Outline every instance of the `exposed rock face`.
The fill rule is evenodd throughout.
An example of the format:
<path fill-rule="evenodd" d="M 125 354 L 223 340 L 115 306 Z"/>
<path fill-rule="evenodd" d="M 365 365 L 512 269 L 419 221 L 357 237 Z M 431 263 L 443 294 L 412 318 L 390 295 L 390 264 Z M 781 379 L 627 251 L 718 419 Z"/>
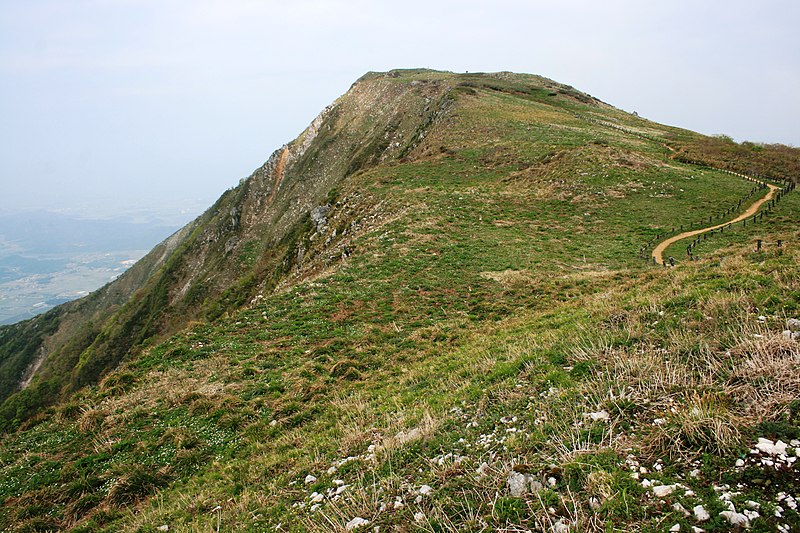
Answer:
<path fill-rule="evenodd" d="M 92 382 L 155 336 L 176 332 L 192 319 L 213 319 L 250 301 L 256 295 L 272 290 L 299 262 L 309 260 L 310 248 L 304 244 L 307 220 L 318 230 L 326 225 L 334 208 L 327 199 L 333 188 L 347 176 L 381 162 L 412 155 L 416 146 L 447 112 L 454 80 L 428 81 L 415 85 L 400 83 L 390 74 L 368 74 L 354 84 L 347 93 L 322 111 L 298 138 L 276 150 L 262 166 L 235 188 L 225 192 L 209 210 L 160 245 L 117 280 L 84 299 L 66 304 L 21 326 L 5 329 L 0 337 L 0 370 L 15 384 L 0 391 L 0 421 L 18 416 L 20 405 L 30 413 L 60 394 Z M 27 398 L 12 406 L 15 388 L 28 387 Z M 30 339 L 23 354 L 16 347 L 18 338 Z M 336 258 L 349 255 L 340 249 Z"/>

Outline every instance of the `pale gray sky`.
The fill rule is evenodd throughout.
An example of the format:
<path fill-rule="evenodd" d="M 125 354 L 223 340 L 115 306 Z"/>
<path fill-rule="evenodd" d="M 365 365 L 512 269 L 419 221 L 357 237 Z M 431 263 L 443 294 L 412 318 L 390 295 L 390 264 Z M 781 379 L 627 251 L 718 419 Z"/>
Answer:
<path fill-rule="evenodd" d="M 275 148 L 296 136 L 323 107 L 345 91 L 364 71 L 419 67 L 458 71 L 513 71 L 539 74 L 573 86 L 614 105 L 658 121 L 711 134 L 724 132 L 739 139 L 800 145 L 800 4 L 795 0 L 653 0 L 458 0 L 394 1 L 339 0 L 3 0 L 0 5 L 0 210 L 17 206 L 72 209 L 102 213 L 156 206 L 199 210 L 262 163 Z"/>

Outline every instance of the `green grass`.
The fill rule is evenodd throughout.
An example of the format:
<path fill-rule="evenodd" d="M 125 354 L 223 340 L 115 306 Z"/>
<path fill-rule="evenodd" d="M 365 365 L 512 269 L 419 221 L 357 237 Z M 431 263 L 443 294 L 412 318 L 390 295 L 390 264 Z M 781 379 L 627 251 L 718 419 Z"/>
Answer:
<path fill-rule="evenodd" d="M 797 475 L 776 476 L 766 489 L 754 464 L 739 472 L 732 465 L 760 437 L 792 436 L 798 427 L 790 406 L 800 398 L 800 386 L 790 372 L 798 350 L 779 339 L 784 319 L 800 307 L 796 194 L 789 195 L 763 224 L 710 241 L 699 253 L 703 260 L 662 271 L 637 258 L 638 248 L 658 234 L 736 201 L 751 188 L 741 179 L 669 160 L 659 145 L 578 119 L 582 95 L 535 78 L 481 80 L 464 77 L 448 122 L 430 127 L 423 141 L 400 160 L 361 169 L 337 185 L 325 232 L 316 234 L 308 223 L 291 238 L 305 248 L 305 258 L 272 286 L 251 285 L 216 318 L 154 343 L 105 377 L 6 436 L 0 445 L 0 526 L 11 529 L 72 528 L 85 531 L 152 531 L 164 524 L 178 530 L 248 530 L 331 531 L 359 515 L 373 526 L 440 531 L 545 529 L 561 519 L 577 530 L 659 530 L 695 524 L 671 506 L 704 504 L 714 517 L 707 529 L 724 530 L 715 483 L 743 484 L 736 509 L 749 497 L 770 508 L 779 490 L 796 491 Z M 653 481 L 690 486 L 662 504 L 633 475 L 641 465 Z M 511 470 L 533 476 L 545 486 L 539 493 L 512 498 L 505 485 Z M 668 134 L 674 131 L 606 108 L 591 108 L 595 115 Z M 754 235 L 787 240 L 782 253 L 770 247 L 757 257 L 747 249 Z M 398 84 L 448 76 L 417 71 L 398 73 Z M 252 267 L 258 245 L 248 242 L 234 260 Z M 772 529 L 780 522 L 764 512 L 753 528 Z M 337 498 L 326 494 L 337 479 L 350 486 Z M 315 512 L 309 497 L 315 491 L 326 495 Z M 783 521 L 797 528 L 800 515 L 787 511 Z M 736 370 L 752 364 L 760 371 L 749 375 Z M 603 411 L 610 419 L 593 421 L 588 415 Z"/>

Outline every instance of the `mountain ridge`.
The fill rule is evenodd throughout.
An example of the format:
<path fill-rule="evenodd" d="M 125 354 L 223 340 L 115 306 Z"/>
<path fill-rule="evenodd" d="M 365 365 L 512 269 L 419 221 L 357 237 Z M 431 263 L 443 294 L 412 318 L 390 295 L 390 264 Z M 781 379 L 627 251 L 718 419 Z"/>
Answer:
<path fill-rule="evenodd" d="M 11 352 L 36 354 L 43 329 L 52 347 L 27 393 L 14 393 L 2 404 L 7 430 L 0 448 L 0 523 L 11 528 L 98 530 L 214 529 L 220 521 L 232 529 L 343 530 L 366 524 L 398 530 L 658 528 L 701 524 L 672 505 L 703 506 L 715 514 L 709 525 L 725 527 L 724 499 L 711 484 L 743 485 L 732 501 L 740 511 L 749 497 L 770 510 L 795 486 L 795 470 L 763 471 L 760 452 L 739 471 L 734 459 L 760 438 L 789 443 L 798 436 L 792 413 L 800 388 L 790 369 L 800 355 L 784 320 L 797 310 L 797 195 L 788 195 L 758 222 L 700 243 L 693 261 L 656 269 L 640 257 L 642 246 L 673 228 L 698 222 L 747 196 L 753 184 L 716 169 L 685 162 L 700 155 L 762 170 L 777 178 L 791 177 L 793 151 L 768 146 L 744 147 L 638 118 L 544 77 L 506 73 L 466 74 L 408 70 L 366 74 L 293 141 L 277 150 L 259 169 L 113 284 L 50 315 L 0 331 L 1 365 Z M 784 523 L 766 514 L 746 519 L 767 528 Z M 665 502 L 653 497 L 651 485 L 672 487 Z M 604 127 L 586 116 L 624 128 Z M 753 253 L 756 237 L 766 245 Z"/>

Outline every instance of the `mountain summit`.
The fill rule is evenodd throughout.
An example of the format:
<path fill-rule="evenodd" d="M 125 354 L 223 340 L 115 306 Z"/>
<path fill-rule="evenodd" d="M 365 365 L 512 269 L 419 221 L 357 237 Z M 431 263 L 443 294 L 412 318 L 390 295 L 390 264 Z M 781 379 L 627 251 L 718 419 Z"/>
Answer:
<path fill-rule="evenodd" d="M 32 530 L 368 530 L 525 530 L 656 529 L 668 526 L 796 525 L 800 516 L 786 500 L 799 485 L 791 454 L 799 450 L 796 322 L 798 300 L 798 149 L 714 138 L 648 121 L 565 85 L 539 76 L 512 73 L 462 74 L 418 69 L 366 74 L 291 141 L 194 221 L 167 239 L 118 279 L 88 296 L 0 330 L 0 422 L 5 433 L 0 449 L 0 526 Z M 782 517 L 756 511 L 782 506 Z"/>
<path fill-rule="evenodd" d="M 325 214 L 337 202 L 337 188 L 343 180 L 371 167 L 430 156 L 430 143 L 419 149 L 427 134 L 449 116 L 458 95 L 475 91 L 471 87 L 487 84 L 496 90 L 537 91 L 551 99 L 599 104 L 588 96 L 543 78 L 508 74 L 461 76 L 422 70 L 367 74 L 357 81 L 348 92 L 323 111 L 298 138 L 275 151 L 267 162 L 237 187 L 228 191 L 203 215 L 159 245 L 126 274 L 85 299 L 67 304 L 37 319 L 1 331 L 0 348 L 0 400 L 4 400 L 21 388 L 24 393 L 0 408 L 0 415 L 8 421 L 27 416 L 39 407 L 95 381 L 132 353 L 136 353 L 154 339 L 178 331 L 194 320 L 212 320 L 272 290 L 300 267 L 309 268 L 310 261 L 320 261 L 312 252 L 322 252 L 321 246 L 302 242 L 326 224 Z M 342 230 L 324 253 L 342 250 L 350 237 Z"/>

